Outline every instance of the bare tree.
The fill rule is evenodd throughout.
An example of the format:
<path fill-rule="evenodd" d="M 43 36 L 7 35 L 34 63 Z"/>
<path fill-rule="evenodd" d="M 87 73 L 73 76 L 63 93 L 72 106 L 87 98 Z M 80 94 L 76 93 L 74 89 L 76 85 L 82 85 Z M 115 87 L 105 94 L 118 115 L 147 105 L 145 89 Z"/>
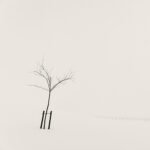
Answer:
<path fill-rule="evenodd" d="M 67 81 L 72 79 L 73 75 L 72 77 L 72 73 L 68 74 L 61 78 L 57 78 L 57 82 L 53 84 L 52 83 L 52 77 L 49 73 L 48 71 L 43 64 L 41 65 L 40 66 L 40 67 L 38 71 L 34 71 L 34 74 L 39 76 L 43 78 L 46 82 L 47 86 L 47 88 L 41 86 L 35 85 L 33 84 L 29 86 L 33 86 L 44 90 L 48 92 L 48 100 L 47 105 L 45 111 L 44 123 L 43 127 L 45 130 L 46 124 L 46 120 L 49 109 L 50 104 L 51 94 L 54 90 L 55 89 L 63 83 Z"/>

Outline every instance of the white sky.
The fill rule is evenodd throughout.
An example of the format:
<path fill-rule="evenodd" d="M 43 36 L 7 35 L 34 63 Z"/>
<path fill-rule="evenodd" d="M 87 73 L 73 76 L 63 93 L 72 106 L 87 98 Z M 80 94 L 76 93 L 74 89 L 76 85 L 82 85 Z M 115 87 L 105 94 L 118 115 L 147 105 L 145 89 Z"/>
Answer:
<path fill-rule="evenodd" d="M 1 91 L 0 98 L 0 111 L 16 112 L 26 113 L 27 110 L 32 111 L 43 111 L 47 102 L 47 96 L 44 91 L 26 86 L 27 84 L 38 83 L 43 83 L 40 78 L 34 77 L 30 72 L 36 69 L 37 63 L 41 61 L 44 56 L 45 62 L 48 69 L 52 71 L 54 75 L 62 75 L 71 70 L 75 72 L 74 76 L 76 81 L 68 83 L 55 91 L 52 98 L 53 110 L 80 111 L 84 113 L 124 116 L 150 116 L 150 42 L 150 2 L 147 0 L 85 0 L 23 0 L 0 0 L 0 66 L 1 70 L 0 87 Z"/>

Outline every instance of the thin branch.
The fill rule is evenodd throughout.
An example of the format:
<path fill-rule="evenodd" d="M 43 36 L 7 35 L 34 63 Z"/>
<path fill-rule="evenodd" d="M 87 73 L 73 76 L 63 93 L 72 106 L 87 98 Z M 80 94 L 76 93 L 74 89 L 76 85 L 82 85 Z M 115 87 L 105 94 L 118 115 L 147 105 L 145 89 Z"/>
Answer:
<path fill-rule="evenodd" d="M 34 70 L 35 75 L 38 75 L 44 78 L 46 81 L 48 85 L 49 88 L 49 81 L 41 72 L 35 71 Z"/>
<path fill-rule="evenodd" d="M 48 79 L 49 78 L 50 78 L 48 71 L 46 70 L 43 64 L 41 66 L 42 70 L 46 73 Z"/>
<path fill-rule="evenodd" d="M 61 79 L 58 79 L 58 82 L 54 85 L 53 86 L 51 89 L 51 92 L 53 90 L 59 85 L 68 80 L 71 80 L 72 78 L 72 76 L 67 77 L 67 74 L 63 79 L 59 80 Z"/>
<path fill-rule="evenodd" d="M 45 79 L 47 80 L 47 79 L 41 72 L 35 71 L 34 70 L 35 75 L 37 75 L 41 76 Z"/>
<path fill-rule="evenodd" d="M 51 78 L 48 72 L 45 68 L 43 64 L 42 63 L 41 68 L 45 73 L 47 77 L 48 83 L 49 89 L 51 85 Z"/>
<path fill-rule="evenodd" d="M 50 91 L 49 90 L 43 87 L 37 85 L 31 84 L 27 86 L 31 86 L 36 87 L 42 89 L 46 91 Z"/>

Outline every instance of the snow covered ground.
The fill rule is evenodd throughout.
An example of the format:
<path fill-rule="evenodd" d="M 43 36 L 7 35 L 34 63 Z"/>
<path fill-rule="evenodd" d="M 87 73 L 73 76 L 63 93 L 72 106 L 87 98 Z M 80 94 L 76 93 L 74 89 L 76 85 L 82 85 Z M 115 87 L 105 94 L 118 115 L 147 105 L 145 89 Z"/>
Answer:
<path fill-rule="evenodd" d="M 149 150 L 150 148 L 150 144 L 149 140 L 150 136 L 150 121 L 142 121 L 116 120 L 97 118 L 91 115 L 80 114 L 78 113 L 64 112 L 54 112 L 52 120 L 52 126 L 51 130 L 39 130 L 40 118 L 40 113 L 36 116 L 29 115 L 28 119 L 24 117 L 19 120 L 16 119 L 14 123 L 13 120 L 9 126 L 7 123 L 7 127 L 3 128 L 1 126 L 0 133 L 1 131 L 0 138 L 1 143 L 0 146 L 1 150 L 50 150 L 48 149 L 57 150 L 101 150 L 99 149 L 108 150 L 121 150 L 119 149 L 128 150 L 142 150 L 140 149 Z"/>

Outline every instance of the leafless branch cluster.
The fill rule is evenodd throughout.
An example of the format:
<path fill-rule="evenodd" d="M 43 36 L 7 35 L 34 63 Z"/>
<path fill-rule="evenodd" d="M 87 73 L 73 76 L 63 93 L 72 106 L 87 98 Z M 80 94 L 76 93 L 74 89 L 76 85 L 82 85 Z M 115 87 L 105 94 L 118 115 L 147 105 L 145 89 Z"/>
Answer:
<path fill-rule="evenodd" d="M 51 92 L 57 87 L 62 84 L 66 82 L 65 81 L 71 80 L 73 79 L 73 75 L 72 72 L 68 74 L 67 74 L 61 78 L 58 78 L 57 76 L 56 80 L 57 80 L 55 84 L 52 85 L 52 77 L 44 66 L 43 64 L 42 64 L 39 69 L 37 72 L 37 70 L 33 72 L 34 74 L 43 78 L 43 80 L 44 78 L 48 87 L 46 88 L 38 85 L 32 84 L 29 85 L 32 86 L 43 89 L 43 90 Z"/>
<path fill-rule="evenodd" d="M 62 79 L 58 78 L 57 79 L 57 83 L 56 83 L 52 86 L 51 91 L 53 91 L 58 85 L 62 84 L 66 81 L 68 80 L 72 80 L 73 76 L 71 72 L 70 74 L 64 76 Z"/>

